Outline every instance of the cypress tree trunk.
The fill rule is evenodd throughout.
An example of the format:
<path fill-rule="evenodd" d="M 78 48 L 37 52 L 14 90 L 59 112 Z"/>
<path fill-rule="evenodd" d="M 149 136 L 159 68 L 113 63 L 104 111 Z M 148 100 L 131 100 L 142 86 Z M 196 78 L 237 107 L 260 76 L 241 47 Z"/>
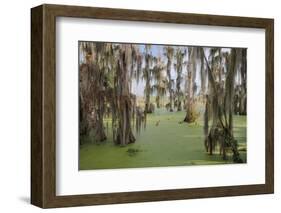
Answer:
<path fill-rule="evenodd" d="M 156 97 L 156 105 L 159 110 L 160 107 L 160 96 L 158 94 Z"/>
<path fill-rule="evenodd" d="M 80 71 L 80 80 L 81 78 L 80 85 L 80 114 L 81 118 L 80 129 L 84 135 L 89 135 L 91 131 L 94 133 L 94 141 L 101 142 L 107 139 L 103 122 L 105 98 L 102 94 L 104 90 L 102 84 L 103 80 L 97 80 L 97 77 L 101 71 L 99 67 L 96 62 L 91 60 L 87 60 L 87 63 L 81 66 Z M 100 77 L 103 78 L 103 75 Z"/>
<path fill-rule="evenodd" d="M 131 125 L 133 110 L 133 105 L 129 87 L 131 79 L 130 73 L 128 68 L 131 61 L 131 49 L 130 45 L 123 45 L 119 50 L 119 56 L 117 66 L 116 84 L 114 89 L 118 90 L 115 92 L 116 96 L 117 110 L 116 108 L 117 114 L 117 119 L 118 125 L 116 132 L 116 137 L 114 140 L 115 144 L 118 144 L 124 146 L 131 143 L 135 142 L 135 138 L 133 134 Z"/>
<path fill-rule="evenodd" d="M 168 83 L 169 99 L 169 104 L 166 104 L 166 108 L 171 112 L 173 112 L 173 92 L 172 85 L 171 70 L 172 60 L 174 52 L 174 51 L 173 47 L 168 46 L 165 53 L 167 58 L 167 68 L 166 66 L 167 71 Z"/>
<path fill-rule="evenodd" d="M 247 49 L 242 49 L 242 60 L 241 69 L 242 87 L 242 94 L 240 106 L 241 106 L 240 111 L 240 115 L 247 115 Z"/>
<path fill-rule="evenodd" d="M 167 68 L 167 74 L 169 82 L 168 81 L 169 97 L 169 104 L 170 102 L 169 109 L 170 107 L 169 111 L 172 112 L 173 112 L 173 94 L 172 87 L 171 72 L 171 61 L 172 60 L 168 59 Z"/>
<path fill-rule="evenodd" d="M 150 68 L 151 60 L 151 56 L 148 51 L 149 51 L 150 48 L 149 45 L 146 45 L 145 48 L 145 62 L 144 75 L 146 83 L 145 88 L 145 112 L 148 113 L 152 113 L 152 112 L 150 108 L 150 103 L 151 85 L 151 72 Z"/>
<path fill-rule="evenodd" d="M 226 148 L 229 147 L 231 148 L 233 155 L 233 161 L 239 163 L 243 162 L 239 154 L 237 146 L 237 142 L 234 138 L 233 133 L 233 112 L 234 100 L 233 102 L 234 94 L 234 79 L 236 67 L 236 50 L 232 49 L 229 57 L 226 58 L 227 68 L 227 75 L 225 85 L 225 95 L 220 90 L 220 84 L 215 82 L 211 69 L 204 54 L 204 57 L 207 65 L 210 87 L 211 85 L 211 97 L 212 107 L 213 121 L 211 130 L 209 132 L 207 140 L 210 155 L 213 154 L 213 150 L 219 142 L 220 146 L 220 153 L 223 153 L 223 159 L 226 159 Z M 225 96 L 220 100 L 220 96 Z M 222 102 L 224 104 L 219 104 Z"/>
<path fill-rule="evenodd" d="M 204 142 L 204 144 L 206 152 L 209 152 L 208 134 L 209 132 L 209 111 L 210 105 L 209 107 L 210 102 L 209 104 L 209 98 L 207 94 L 206 96 L 205 110 L 204 115 L 204 139 L 205 137 Z"/>
<path fill-rule="evenodd" d="M 105 100 L 103 95 L 103 92 L 102 91 L 99 95 L 99 97 L 97 99 L 97 110 L 95 114 L 95 140 L 99 142 L 105 141 L 107 139 L 105 131 L 105 129 L 103 121 L 105 105 Z"/>
<path fill-rule="evenodd" d="M 193 98 L 194 94 L 194 86 L 196 67 L 196 61 L 195 63 L 196 52 L 195 47 L 191 47 L 189 54 L 189 57 L 187 69 L 187 90 L 186 111 L 186 115 L 184 119 L 184 122 L 191 123 L 195 121 L 196 119 L 196 117 L 194 107 L 194 102 Z"/>
<path fill-rule="evenodd" d="M 205 64 L 204 61 L 203 49 L 201 47 L 199 51 L 200 55 L 200 62 L 201 64 L 200 69 L 201 85 L 201 92 L 203 96 L 205 95 L 206 91 L 206 75 L 207 75 L 204 64 Z"/>

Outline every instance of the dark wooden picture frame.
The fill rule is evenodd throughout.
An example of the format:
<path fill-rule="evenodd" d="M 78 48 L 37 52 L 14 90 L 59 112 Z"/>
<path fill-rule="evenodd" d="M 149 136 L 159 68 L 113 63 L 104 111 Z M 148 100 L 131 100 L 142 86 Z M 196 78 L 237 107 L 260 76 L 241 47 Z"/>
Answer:
<path fill-rule="evenodd" d="M 31 9 L 31 204 L 44 208 L 90 205 L 122 203 L 140 202 L 212 197 L 246 195 L 274 193 L 274 187 L 274 74 L 274 19 L 240 17 L 163 12 L 132 10 L 56 5 L 42 5 Z M 266 158 L 265 169 L 265 184 L 215 187 L 183 189 L 113 193 L 60 196 L 56 196 L 56 78 L 56 17 L 69 17 L 135 21 L 172 23 L 217 26 L 239 27 L 256 28 L 265 29 L 265 43 L 266 47 L 265 51 L 266 71 L 266 113 L 265 120 L 266 132 L 265 141 L 266 145 L 265 154 Z"/>

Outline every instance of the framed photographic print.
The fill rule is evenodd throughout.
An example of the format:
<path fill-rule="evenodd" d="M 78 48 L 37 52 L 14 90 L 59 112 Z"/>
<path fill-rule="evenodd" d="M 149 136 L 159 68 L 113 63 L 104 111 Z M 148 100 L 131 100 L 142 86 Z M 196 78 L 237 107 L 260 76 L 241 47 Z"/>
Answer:
<path fill-rule="evenodd" d="M 274 19 L 176 13 L 57 5 L 42 5 L 31 9 L 31 108 L 32 112 L 31 153 L 31 203 L 42 208 L 184 199 L 274 193 Z"/>

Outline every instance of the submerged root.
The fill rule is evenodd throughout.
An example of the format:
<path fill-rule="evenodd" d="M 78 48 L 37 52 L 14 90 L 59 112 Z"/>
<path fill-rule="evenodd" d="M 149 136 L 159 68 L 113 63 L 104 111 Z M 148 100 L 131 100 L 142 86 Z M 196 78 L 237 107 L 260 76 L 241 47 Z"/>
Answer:
<path fill-rule="evenodd" d="M 243 163 L 243 161 L 240 156 L 238 149 L 238 145 L 237 140 L 236 141 L 232 135 L 231 135 L 227 129 L 220 127 L 212 127 L 210 131 L 207 138 L 205 140 L 205 147 L 207 152 L 208 152 L 211 156 L 218 145 L 219 147 L 219 151 L 220 155 L 222 155 L 223 160 L 227 160 L 227 156 L 226 154 L 230 149 L 232 153 L 232 158 L 233 162 L 238 163 Z"/>
<path fill-rule="evenodd" d="M 195 122 L 198 117 L 198 114 L 194 111 L 196 110 L 189 110 L 189 112 L 188 110 L 184 119 L 184 122 L 191 123 Z"/>

